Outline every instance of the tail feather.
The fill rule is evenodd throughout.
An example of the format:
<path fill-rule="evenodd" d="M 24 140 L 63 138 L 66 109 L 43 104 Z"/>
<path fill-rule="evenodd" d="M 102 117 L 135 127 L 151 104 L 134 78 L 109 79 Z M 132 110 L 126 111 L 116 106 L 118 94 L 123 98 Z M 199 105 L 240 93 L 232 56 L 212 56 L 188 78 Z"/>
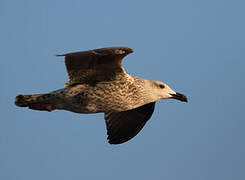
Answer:
<path fill-rule="evenodd" d="M 51 111 L 53 110 L 50 99 L 51 99 L 52 94 L 46 93 L 48 94 L 43 94 L 25 95 L 20 95 L 16 96 L 15 101 L 15 105 L 21 107 L 29 107 L 30 109 L 39 110 Z"/>

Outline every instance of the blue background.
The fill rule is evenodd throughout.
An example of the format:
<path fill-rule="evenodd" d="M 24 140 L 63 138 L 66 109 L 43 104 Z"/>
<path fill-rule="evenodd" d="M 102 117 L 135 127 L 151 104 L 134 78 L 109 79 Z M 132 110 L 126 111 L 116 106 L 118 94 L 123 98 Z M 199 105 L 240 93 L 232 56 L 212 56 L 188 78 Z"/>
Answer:
<path fill-rule="evenodd" d="M 244 78 L 245 74 L 245 22 L 245 2 L 241 0 L 184 0 L 144 1 L 84 1 L 72 0 L 66 1 L 0 0 L 0 46 L 1 54 L 0 65 L 1 95 L 0 146 L 0 180 L 44 180 L 112 179 L 123 180 L 127 179 L 182 180 L 245 180 L 245 131 L 244 114 L 245 100 L 244 96 L 245 88 Z M 26 108 L 19 108 L 14 105 L 14 97 L 18 94 L 28 94 L 46 92 L 62 88 L 67 79 L 66 72 L 63 59 L 53 56 L 57 54 L 103 47 L 109 46 L 127 46 L 132 48 L 136 51 L 124 59 L 124 66 L 128 73 L 147 79 L 160 80 L 166 83 L 176 91 L 183 93 L 189 97 L 189 104 L 171 100 L 166 100 L 158 102 L 154 113 L 151 119 L 140 133 L 133 140 L 121 145 L 109 145 L 106 140 L 106 129 L 102 114 L 83 115 L 64 111 L 45 112 L 33 111 Z"/>

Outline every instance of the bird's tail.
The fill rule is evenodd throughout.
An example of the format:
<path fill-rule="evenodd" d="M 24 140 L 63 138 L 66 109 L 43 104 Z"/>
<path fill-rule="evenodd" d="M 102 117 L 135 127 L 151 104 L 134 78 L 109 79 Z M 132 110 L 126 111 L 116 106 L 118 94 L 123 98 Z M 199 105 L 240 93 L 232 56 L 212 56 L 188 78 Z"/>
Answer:
<path fill-rule="evenodd" d="M 52 107 L 52 99 L 54 98 L 53 94 L 49 93 L 45 93 L 47 94 L 43 94 L 25 95 L 20 95 L 16 96 L 15 101 L 15 105 L 21 107 L 29 107 L 31 109 L 45 111 L 50 111 L 54 110 L 54 107 Z"/>

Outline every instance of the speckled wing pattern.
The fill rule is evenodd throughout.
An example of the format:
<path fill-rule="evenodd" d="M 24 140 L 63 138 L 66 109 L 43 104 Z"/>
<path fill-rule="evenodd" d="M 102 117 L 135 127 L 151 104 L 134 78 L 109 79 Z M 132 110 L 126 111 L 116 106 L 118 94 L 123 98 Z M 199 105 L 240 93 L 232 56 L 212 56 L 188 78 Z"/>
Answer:
<path fill-rule="evenodd" d="M 120 75 L 126 74 L 122 66 L 122 59 L 128 54 L 133 52 L 133 50 L 129 48 L 125 47 L 112 47 L 108 48 L 104 48 L 78 52 L 70 53 L 56 56 L 65 56 L 65 63 L 66 67 L 69 77 L 69 82 L 65 84 L 67 86 L 79 83 L 83 83 L 94 84 L 101 81 L 110 81 L 116 79 Z"/>
<path fill-rule="evenodd" d="M 105 113 L 105 118 L 107 129 L 107 135 L 108 135 L 107 139 L 108 139 L 110 144 L 120 144 L 125 142 L 131 139 L 136 136 L 150 118 L 154 112 L 155 102 L 151 102 L 153 103 L 146 104 L 137 108 L 131 110 L 119 112 L 109 112 Z"/>

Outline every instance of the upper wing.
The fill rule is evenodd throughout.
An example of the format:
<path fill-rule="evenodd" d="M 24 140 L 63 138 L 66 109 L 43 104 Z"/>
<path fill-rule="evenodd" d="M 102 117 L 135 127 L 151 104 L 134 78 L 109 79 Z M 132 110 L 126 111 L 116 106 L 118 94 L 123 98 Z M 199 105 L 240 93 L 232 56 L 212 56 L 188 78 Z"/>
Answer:
<path fill-rule="evenodd" d="M 138 133 L 143 127 L 150 118 L 154 112 L 155 102 L 151 102 L 153 103 L 146 104 L 137 108 L 131 110 L 120 112 L 109 112 L 105 113 L 105 118 L 107 129 L 107 135 L 108 135 L 107 139 L 108 139 L 110 144 L 120 144 L 125 142 L 129 140 L 138 134 Z"/>
<path fill-rule="evenodd" d="M 108 81 L 116 79 L 119 74 L 126 74 L 122 66 L 122 59 L 128 54 L 133 52 L 133 50 L 129 48 L 125 47 L 110 47 L 108 48 L 104 48 L 78 52 L 70 53 L 62 55 L 56 55 L 59 56 L 65 56 L 65 61 L 66 67 L 69 77 L 69 82 L 65 85 L 67 86 L 78 83 L 85 83 L 94 84 L 100 81 Z"/>

